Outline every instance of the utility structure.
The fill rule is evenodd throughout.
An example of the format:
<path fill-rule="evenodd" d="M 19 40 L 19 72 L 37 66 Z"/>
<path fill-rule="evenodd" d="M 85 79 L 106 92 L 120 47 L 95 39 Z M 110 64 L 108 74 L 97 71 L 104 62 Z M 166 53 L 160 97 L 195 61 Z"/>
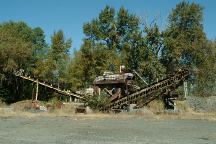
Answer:
<path fill-rule="evenodd" d="M 30 81 L 34 83 L 36 83 L 36 92 L 35 99 L 33 100 L 38 100 L 38 97 L 39 85 L 49 88 L 55 91 L 60 94 L 67 96 L 69 96 L 71 102 L 73 96 L 74 99 L 84 99 L 84 97 L 76 93 L 72 92 L 71 92 L 68 90 L 63 90 L 58 87 L 55 87 L 51 84 L 49 84 L 45 82 L 41 82 L 37 79 L 32 78 L 29 76 L 23 75 L 23 71 L 22 69 L 18 71 L 15 74 L 15 76 L 19 77 L 26 80 Z"/>
<path fill-rule="evenodd" d="M 144 106 L 160 96 L 163 100 L 166 108 L 174 109 L 174 102 L 173 100 L 177 99 L 178 95 L 175 91 L 178 87 L 182 85 L 187 79 L 189 75 L 189 71 L 184 68 L 179 69 L 174 73 L 163 79 L 151 84 L 149 84 L 135 71 L 132 73 L 126 71 L 124 67 L 120 67 L 120 74 L 114 74 L 110 72 L 104 72 L 104 76 L 97 76 L 93 83 L 93 89 L 94 89 L 93 93 L 97 93 L 99 94 L 103 91 L 107 93 L 110 101 L 109 105 L 105 106 L 106 110 L 115 110 L 126 109 L 132 104 L 136 104 L 136 108 L 140 108 Z M 23 79 L 31 81 L 36 83 L 36 101 L 38 98 L 38 89 L 39 85 L 47 87 L 54 90 L 59 93 L 67 96 L 76 98 L 77 99 L 85 99 L 85 95 L 75 93 L 68 91 L 62 90 L 44 82 L 41 82 L 37 79 L 32 78 L 27 76 L 24 76 L 22 71 L 18 71 L 15 75 Z M 134 83 L 134 78 L 136 74 L 145 83 L 145 87 L 141 88 Z M 95 95 L 90 95 L 93 96 Z"/>
<path fill-rule="evenodd" d="M 174 109 L 174 105 L 175 105 L 173 100 L 177 99 L 178 95 L 175 91 L 179 86 L 183 85 L 183 82 L 186 81 L 189 75 L 189 71 L 186 69 L 179 69 L 172 75 L 170 75 L 166 78 L 158 81 L 152 84 L 148 84 L 136 71 L 132 71 L 135 73 L 122 72 L 121 67 L 120 69 L 120 74 L 112 74 L 114 73 L 105 72 L 103 76 L 100 76 L 96 78 L 94 82 L 94 86 L 95 92 L 99 93 L 99 95 L 102 90 L 103 91 L 107 92 L 110 98 L 110 104 L 105 108 L 110 109 L 124 109 L 128 108 L 130 104 L 136 104 L 136 108 L 138 108 L 142 107 L 160 96 L 163 100 L 166 108 L 170 109 Z M 133 83 L 134 75 L 135 74 L 147 85 L 143 88 L 141 88 L 137 86 Z"/>

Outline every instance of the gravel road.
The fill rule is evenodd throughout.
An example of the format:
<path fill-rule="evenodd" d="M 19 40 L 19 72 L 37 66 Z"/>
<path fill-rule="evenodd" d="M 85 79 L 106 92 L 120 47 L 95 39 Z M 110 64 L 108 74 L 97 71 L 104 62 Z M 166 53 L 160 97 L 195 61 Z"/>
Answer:
<path fill-rule="evenodd" d="M 142 117 L 124 118 L 119 119 L 115 118 L 83 119 L 67 117 L 34 117 L 30 118 L 18 117 L 0 117 L 0 144 L 130 144 L 134 143 L 141 144 L 216 144 L 216 121 L 198 120 L 162 120 L 146 119 Z"/>

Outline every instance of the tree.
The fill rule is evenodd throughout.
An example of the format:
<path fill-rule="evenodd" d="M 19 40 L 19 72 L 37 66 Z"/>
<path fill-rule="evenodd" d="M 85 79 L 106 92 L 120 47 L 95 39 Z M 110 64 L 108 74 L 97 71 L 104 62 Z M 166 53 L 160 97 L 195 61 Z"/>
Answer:
<path fill-rule="evenodd" d="M 203 28 L 202 19 L 203 21 L 203 12 L 202 14 L 203 7 L 198 4 L 186 2 L 184 1 L 176 5 L 176 8 L 172 10 L 172 11 L 169 16 L 168 21 L 168 27 L 164 32 L 164 44 L 165 46 L 163 50 L 162 49 L 163 62 L 166 66 L 168 71 L 172 71 L 177 68 L 181 66 L 186 66 L 190 68 L 202 62 L 203 56 L 201 52 L 206 41 L 206 37 Z"/>
<path fill-rule="evenodd" d="M 60 31 L 55 32 L 51 38 L 51 49 L 49 55 L 48 63 L 51 63 L 50 68 L 51 71 L 53 75 L 51 78 L 52 78 L 52 82 L 64 85 L 64 83 L 65 79 L 64 79 L 66 72 L 66 67 L 69 62 L 69 56 L 68 54 L 70 46 L 71 48 L 71 43 L 72 43 L 71 39 L 65 39 L 64 34 L 62 30 L 58 30 Z"/>
<path fill-rule="evenodd" d="M 20 99 L 27 96 L 25 92 L 23 90 L 24 87 L 28 87 L 22 82 L 18 81 L 14 74 L 15 71 L 21 68 L 27 71 L 30 64 L 29 60 L 32 58 L 33 47 L 32 40 L 32 33 L 31 28 L 27 26 L 24 22 L 17 22 L 19 23 L 12 22 L 8 22 L 0 25 L 0 74 L 1 78 L 0 89 L 4 92 L 3 97 L 6 102 L 12 102 Z"/>
<path fill-rule="evenodd" d="M 122 7 L 116 12 L 114 8 L 107 6 L 99 13 L 99 17 L 92 20 L 92 21 L 84 24 L 83 29 L 85 36 L 82 47 L 78 53 L 73 59 L 73 66 L 79 66 L 78 70 L 82 77 L 83 82 L 82 86 L 85 87 L 91 84 L 95 77 L 102 74 L 105 70 L 111 70 L 118 73 L 120 65 L 126 65 L 127 68 L 131 70 L 136 70 L 142 74 L 142 76 L 147 78 L 151 82 L 155 81 L 159 77 L 163 76 L 165 69 L 160 62 L 159 54 L 163 46 L 162 35 L 158 27 L 155 23 L 154 27 L 148 27 L 146 24 L 144 31 L 140 28 L 140 22 L 139 18 L 135 15 L 129 13 L 126 9 Z M 76 76 L 77 78 L 81 78 L 81 76 Z M 77 62 L 80 64 L 75 64 Z"/>
<path fill-rule="evenodd" d="M 37 27 L 33 29 L 33 41 L 34 47 L 32 59 L 31 61 L 32 65 L 31 66 L 32 70 L 32 75 L 40 79 L 47 79 L 46 74 L 48 70 L 48 68 L 47 66 L 51 64 L 47 64 L 46 66 L 45 62 L 47 61 L 48 52 L 49 48 L 48 45 L 45 40 L 45 36 L 43 30 L 39 27 Z"/>
<path fill-rule="evenodd" d="M 83 62 L 81 57 L 81 53 L 80 51 L 76 52 L 75 50 L 74 54 L 74 58 L 72 58 L 68 66 L 67 73 L 68 78 L 67 79 L 67 83 L 69 84 L 69 88 L 73 91 L 77 91 L 75 90 L 82 88 L 84 86 L 83 79 L 83 74 L 84 70 L 83 70 L 84 68 L 82 62 Z"/>
<path fill-rule="evenodd" d="M 127 54 L 130 50 L 132 54 L 133 52 L 131 51 L 138 51 L 133 48 L 134 44 L 136 41 L 141 35 L 139 31 L 139 19 L 135 15 L 131 14 L 125 9 L 122 7 L 116 14 L 114 9 L 108 6 L 106 6 L 101 12 L 98 16 L 100 17 L 93 20 L 89 23 L 85 23 L 83 27 L 84 33 L 86 35 L 86 39 L 90 40 L 92 42 L 92 46 L 95 47 L 97 45 L 102 46 L 105 50 L 109 50 L 113 55 L 108 61 L 111 62 L 108 64 L 114 64 L 115 66 L 115 70 L 119 69 L 119 65 L 126 65 L 130 66 L 129 63 L 135 63 L 133 62 L 128 62 L 131 61 L 129 60 L 134 61 L 135 57 L 129 59 L 127 58 Z M 136 40 L 133 39 L 134 35 L 136 38 Z"/>
<path fill-rule="evenodd" d="M 162 59 L 163 64 L 167 67 L 167 71 L 172 71 L 182 66 L 186 66 L 190 71 L 190 76 L 189 81 L 192 86 L 190 89 L 193 94 L 201 96 L 205 96 L 213 94 L 215 87 L 214 88 L 215 82 L 214 80 L 215 76 L 215 59 L 214 46 L 208 42 L 203 29 L 203 7 L 198 4 L 183 1 L 176 5 L 176 8 L 172 10 L 171 14 L 169 16 L 169 24 L 168 28 L 164 31 L 164 47 L 162 51 L 163 61 Z"/>
<path fill-rule="evenodd" d="M 163 37 L 162 33 L 159 29 L 159 27 L 154 21 L 153 26 L 151 25 L 148 26 L 147 23 L 144 28 L 144 32 L 145 36 L 143 38 L 143 43 L 144 48 L 142 48 L 142 52 L 141 50 L 142 56 L 140 62 L 139 72 L 143 75 L 149 83 L 155 82 L 156 80 L 161 79 L 165 76 L 165 73 L 166 69 L 161 62 L 161 51 L 163 47 Z"/>
<path fill-rule="evenodd" d="M 139 51 L 140 51 L 142 43 L 142 36 L 141 31 L 139 28 L 139 19 L 135 15 L 131 14 L 125 9 L 122 7 L 117 13 L 113 7 L 106 6 L 99 14 L 98 18 L 93 19 L 92 21 L 84 24 L 83 29 L 85 36 L 84 41 L 83 39 L 83 44 L 78 55 L 75 55 L 73 63 L 75 62 L 79 62 L 79 69 L 78 71 L 82 72 L 83 76 L 82 78 L 84 82 L 83 86 L 85 87 L 91 84 L 97 75 L 102 75 L 105 70 L 110 70 L 115 72 L 119 72 L 119 65 L 127 65 L 128 68 L 133 69 L 138 69 L 139 65 L 139 61 L 141 56 Z M 77 59 L 76 56 L 80 56 Z M 72 65 L 77 65 L 76 63 Z M 75 60 L 80 59 L 82 60 Z M 77 77 L 80 78 L 80 76 Z"/>
<path fill-rule="evenodd" d="M 198 65 L 195 71 L 196 79 L 194 86 L 193 93 L 198 96 L 210 96 L 215 95 L 216 91 L 216 86 L 215 88 L 216 80 L 215 82 L 216 74 L 216 42 L 214 41 L 208 41 L 208 42 L 205 47 L 204 55 L 205 59 L 203 60 L 201 64 Z"/>
<path fill-rule="evenodd" d="M 14 72 L 20 69 L 23 69 L 25 74 L 33 76 L 36 78 L 44 78 L 43 72 L 44 74 L 44 69 L 46 69 L 46 65 L 44 63 L 46 59 L 48 48 L 45 40 L 45 36 L 43 31 L 40 27 L 34 28 L 29 27 L 25 22 L 14 22 L 10 21 L 2 24 L 0 24 L 0 74 L 1 78 L 0 89 L 1 96 L 5 101 L 9 103 L 25 99 L 29 99 L 32 97 L 33 89 L 34 85 L 26 81 L 21 80 L 17 77 L 15 77 Z"/>
<path fill-rule="evenodd" d="M 72 60 L 70 65 L 69 66 L 69 73 L 71 81 L 71 89 L 74 90 L 78 88 L 82 88 L 87 87 L 92 84 L 93 80 L 99 75 L 102 75 L 105 70 L 109 67 L 109 61 L 106 61 L 113 55 L 108 49 L 104 48 L 104 45 L 96 44 L 98 45 L 92 46 L 92 44 L 88 39 L 84 40 L 84 43 L 79 51 L 75 53 L 75 57 Z"/>

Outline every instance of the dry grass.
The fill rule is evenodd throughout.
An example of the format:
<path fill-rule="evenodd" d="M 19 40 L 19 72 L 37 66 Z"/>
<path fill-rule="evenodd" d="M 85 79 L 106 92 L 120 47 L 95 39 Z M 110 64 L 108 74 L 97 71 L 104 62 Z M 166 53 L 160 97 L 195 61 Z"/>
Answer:
<path fill-rule="evenodd" d="M 25 117 L 29 118 L 38 117 L 67 117 L 71 118 L 75 120 L 86 120 L 90 119 L 94 120 L 103 119 L 127 119 L 140 117 L 143 118 L 159 120 L 171 120 L 194 119 L 216 121 L 216 113 L 204 113 L 192 112 L 179 113 L 177 114 L 165 113 L 157 114 L 159 115 L 149 117 L 149 115 L 142 114 L 142 115 L 138 113 L 134 114 L 129 114 L 125 113 L 115 114 L 95 113 L 87 114 L 75 114 L 74 112 L 70 112 L 62 110 L 58 110 L 53 112 L 42 112 L 36 113 L 21 111 L 14 111 L 3 108 L 5 109 L 0 108 L 0 117 Z"/>
<path fill-rule="evenodd" d="M 94 120 L 101 119 L 127 119 L 137 117 L 147 118 L 149 119 L 150 117 L 145 115 L 146 114 L 141 115 L 139 114 L 126 114 L 128 113 L 120 114 L 107 114 L 101 113 L 83 114 L 79 114 L 63 112 L 60 110 L 53 112 L 46 112 L 34 113 L 22 111 L 10 111 L 0 108 L 0 117 L 25 117 L 29 118 L 36 117 L 67 117 L 72 118 L 75 120 L 96 119 Z M 163 120 L 186 119 L 194 119 L 205 120 L 216 121 L 216 113 L 203 113 L 191 112 L 187 112 L 185 113 L 172 114 L 168 113 L 162 113 L 152 117 L 150 118 L 152 119 Z"/>
<path fill-rule="evenodd" d="M 6 103 L 2 101 L 1 97 L 0 100 L 0 107 L 5 107 L 6 105 Z"/>
<path fill-rule="evenodd" d="M 209 120 L 216 121 L 216 112 L 196 112 L 192 110 L 187 102 L 188 101 L 176 101 L 177 112 L 168 112 L 164 111 L 163 102 L 159 100 L 155 100 L 148 104 L 148 109 L 154 113 L 156 114 L 156 118 L 160 120 L 167 119 L 192 119 Z"/>
<path fill-rule="evenodd" d="M 87 114 L 79 113 L 77 114 L 72 111 L 68 110 L 60 109 L 62 110 L 55 110 L 51 112 L 41 112 L 35 113 L 24 111 L 17 111 L 19 110 L 13 111 L 12 109 L 9 111 L 4 108 L 0 108 L 0 117 L 24 117 L 28 118 L 39 117 L 67 117 L 71 118 L 75 120 L 86 120 L 91 119 L 95 120 L 100 119 L 126 119 L 131 118 L 136 116 L 138 115 L 129 115 L 125 113 L 126 114 L 117 114 L 99 113 L 95 113 Z"/>
<path fill-rule="evenodd" d="M 158 118 L 162 120 L 167 119 L 165 120 L 170 119 L 168 120 L 173 119 L 180 120 L 184 119 L 188 119 L 193 120 L 191 119 L 197 120 L 195 119 L 200 120 L 205 120 L 216 121 L 216 113 L 205 113 L 195 112 L 191 111 L 191 112 L 180 113 L 176 114 L 171 114 L 165 113 L 157 115 L 160 117 Z"/>
<path fill-rule="evenodd" d="M 192 111 L 188 103 L 186 102 L 188 101 L 176 101 L 176 106 L 179 111 L 180 109 L 180 112 L 191 112 Z"/>
<path fill-rule="evenodd" d="M 75 105 L 73 104 L 71 104 L 67 103 L 69 104 L 64 104 L 62 108 L 58 109 L 54 109 L 50 111 L 47 112 L 51 115 L 62 116 L 68 116 L 76 114 L 75 113 Z"/>
<path fill-rule="evenodd" d="M 8 106 L 0 107 L 0 117 L 28 117 L 28 118 L 41 116 L 48 117 L 69 117 L 74 119 L 74 120 L 95 119 L 127 119 L 135 117 L 139 117 L 162 120 L 167 119 L 198 119 L 216 121 L 216 112 L 212 113 L 205 113 L 195 112 L 189 108 L 188 104 L 184 101 L 180 101 L 176 103 L 177 107 L 181 110 L 176 113 L 166 113 L 162 111 L 163 109 L 163 103 L 160 101 L 155 100 L 149 104 L 147 108 L 140 109 L 138 112 L 132 113 L 121 113 L 117 114 L 111 113 L 103 113 L 97 112 L 85 114 L 77 114 L 75 113 L 75 109 L 76 105 L 72 103 L 64 104 L 64 106 L 60 109 L 54 109 L 50 111 L 45 112 L 29 111 L 24 110 L 24 108 L 29 106 L 29 104 L 33 103 L 30 101 L 24 101 L 16 103 L 10 106 Z"/>
<path fill-rule="evenodd" d="M 32 100 L 23 100 L 25 101 L 21 101 L 11 104 L 10 107 L 11 107 L 15 110 L 19 111 L 23 110 L 27 108 L 30 108 L 32 105 Z"/>
<path fill-rule="evenodd" d="M 160 100 L 154 100 L 147 105 L 150 111 L 151 111 L 156 114 L 161 113 L 164 108 L 164 105 L 162 101 Z"/>

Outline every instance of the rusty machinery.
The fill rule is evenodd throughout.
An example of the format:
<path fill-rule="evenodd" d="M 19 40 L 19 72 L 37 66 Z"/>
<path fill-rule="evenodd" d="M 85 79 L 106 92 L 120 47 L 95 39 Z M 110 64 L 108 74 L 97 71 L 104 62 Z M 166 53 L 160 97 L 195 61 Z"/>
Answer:
<path fill-rule="evenodd" d="M 120 73 L 118 74 L 114 74 L 110 72 L 105 72 L 103 76 L 100 76 L 95 79 L 93 83 L 94 87 L 94 92 L 98 93 L 100 95 L 101 91 L 105 91 L 108 95 L 110 100 L 110 104 L 107 107 L 107 109 L 125 109 L 125 107 L 127 107 L 131 104 L 136 104 L 137 109 L 138 108 L 142 107 L 150 102 L 155 99 L 161 96 L 163 98 L 164 102 L 166 108 L 174 108 L 174 104 L 173 100 L 176 99 L 177 95 L 175 92 L 176 89 L 183 84 L 183 82 L 187 79 L 189 75 L 189 71 L 188 70 L 183 68 L 178 70 L 172 75 L 170 75 L 166 78 L 152 84 L 148 85 L 145 81 L 146 80 L 142 79 L 136 71 L 133 71 L 133 73 L 130 73 L 125 70 L 125 67 L 120 67 Z M 43 82 L 40 82 L 24 75 L 19 73 L 16 73 L 15 75 L 22 78 L 39 84 L 50 88 L 64 95 L 72 96 L 79 99 L 85 99 L 84 95 L 79 94 L 66 91 L 54 87 Z M 147 85 L 143 88 L 141 88 L 134 83 L 135 74 L 136 75 L 143 80 L 142 81 Z"/>
<path fill-rule="evenodd" d="M 131 104 L 136 104 L 137 109 L 138 108 L 142 107 L 160 96 L 163 100 L 166 108 L 170 109 L 174 109 L 174 104 L 173 100 L 177 98 L 179 96 L 178 95 L 175 91 L 178 87 L 182 85 L 184 81 L 188 78 L 189 72 L 187 69 L 179 69 L 172 75 L 170 75 L 166 78 L 154 83 L 149 85 L 146 83 L 144 79 L 142 79 L 145 83 L 147 85 L 143 88 L 138 87 L 134 83 L 134 79 L 135 73 L 138 77 L 142 78 L 134 70 L 133 73 L 122 72 L 122 70 L 121 69 L 119 74 L 114 74 L 109 72 L 105 72 L 103 76 L 100 76 L 96 78 L 93 84 L 94 84 L 94 88 L 95 92 L 99 94 L 103 91 L 107 93 L 110 98 L 110 103 L 107 107 L 107 109 L 123 109 L 127 108 Z"/>

